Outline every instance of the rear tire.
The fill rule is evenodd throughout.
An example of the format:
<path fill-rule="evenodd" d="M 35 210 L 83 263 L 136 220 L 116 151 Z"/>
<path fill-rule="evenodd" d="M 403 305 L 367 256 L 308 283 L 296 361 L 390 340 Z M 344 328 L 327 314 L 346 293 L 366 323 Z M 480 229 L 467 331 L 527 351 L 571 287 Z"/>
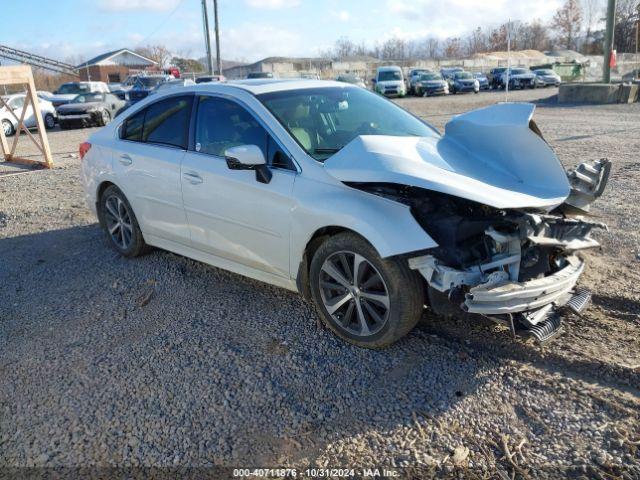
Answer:
<path fill-rule="evenodd" d="M 44 121 L 45 129 L 50 130 L 54 128 L 55 126 L 55 120 L 54 116 L 50 113 L 47 113 L 44 118 Z"/>
<path fill-rule="evenodd" d="M 132 208 L 126 197 L 118 187 L 111 185 L 101 195 L 98 207 L 100 223 L 106 232 L 112 247 L 122 255 L 126 257 L 135 257 L 146 253 L 149 249 L 145 242 L 139 225 Z"/>
<path fill-rule="evenodd" d="M 381 258 L 371 244 L 355 233 L 345 232 L 331 237 L 320 246 L 312 258 L 310 269 L 310 284 L 312 296 L 318 312 L 325 325 L 339 337 L 357 346 L 376 349 L 386 347 L 406 335 L 420 320 L 424 304 L 423 286 L 417 273 L 409 268 L 406 258 Z"/>

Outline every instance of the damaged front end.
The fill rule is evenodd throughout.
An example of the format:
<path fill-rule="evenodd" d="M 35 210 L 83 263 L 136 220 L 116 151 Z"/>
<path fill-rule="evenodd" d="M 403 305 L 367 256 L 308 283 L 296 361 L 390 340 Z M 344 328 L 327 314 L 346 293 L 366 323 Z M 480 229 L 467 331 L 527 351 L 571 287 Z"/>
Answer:
<path fill-rule="evenodd" d="M 549 212 L 523 209 L 499 209 L 457 197 L 416 187 L 370 183 L 351 186 L 399 201 L 409 206 L 414 217 L 439 246 L 409 260 L 410 267 L 420 272 L 428 284 L 430 306 L 438 314 L 477 314 L 508 326 L 514 335 L 533 337 L 542 343 L 559 334 L 561 325 L 560 309 L 565 307 L 579 314 L 589 304 L 590 294 L 575 287 L 584 269 L 584 261 L 579 255 L 580 251 L 598 247 L 599 243 L 589 235 L 595 229 L 607 229 L 606 225 L 565 214 L 565 204 Z"/>
<path fill-rule="evenodd" d="M 325 167 L 335 177 L 352 187 L 402 203 L 410 207 L 412 215 L 438 246 L 409 258 L 410 267 L 420 272 L 428 284 L 430 305 L 435 312 L 442 314 L 478 314 L 509 326 L 514 335 L 531 336 L 542 342 L 554 337 L 560 330 L 560 309 L 567 308 L 580 313 L 589 302 L 590 293 L 575 288 L 585 264 L 578 252 L 600 246 L 591 236 L 593 229 L 606 229 L 606 225 L 586 220 L 590 204 L 604 192 L 612 164 L 606 159 L 579 164 L 575 169 L 566 171 L 532 119 L 535 107 L 529 104 L 504 103 L 495 105 L 456 116 L 446 124 L 444 136 L 431 138 L 359 136 L 326 162 Z"/>

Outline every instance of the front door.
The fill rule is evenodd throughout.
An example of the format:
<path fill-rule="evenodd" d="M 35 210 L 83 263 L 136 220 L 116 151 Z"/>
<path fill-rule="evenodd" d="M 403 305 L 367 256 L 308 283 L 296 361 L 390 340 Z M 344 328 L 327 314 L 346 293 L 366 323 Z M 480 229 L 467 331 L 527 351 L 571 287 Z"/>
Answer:
<path fill-rule="evenodd" d="M 292 164 L 282 160 L 283 152 L 274 140 L 249 111 L 234 101 L 212 96 L 202 96 L 198 100 L 194 137 L 196 151 L 187 151 L 182 164 L 182 186 L 184 207 L 190 227 L 193 247 L 254 269 L 289 278 L 289 256 L 290 214 L 293 207 L 292 190 L 297 173 Z M 258 182 L 254 170 L 229 170 L 224 155 L 225 149 L 238 145 L 256 145 L 260 147 L 272 169 L 273 177 L 268 184 Z"/>

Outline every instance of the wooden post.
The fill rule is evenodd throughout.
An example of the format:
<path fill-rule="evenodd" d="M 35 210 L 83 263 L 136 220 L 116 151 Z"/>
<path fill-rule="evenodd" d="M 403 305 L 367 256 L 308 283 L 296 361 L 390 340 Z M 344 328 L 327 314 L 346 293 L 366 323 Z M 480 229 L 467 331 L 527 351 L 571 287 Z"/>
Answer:
<path fill-rule="evenodd" d="M 33 78 L 31 67 L 27 65 L 21 65 L 17 66 L 12 66 L 0 67 L 0 85 L 19 85 L 26 86 L 26 96 L 21 117 L 18 119 L 14 113 L 9 109 L 10 113 L 18 122 L 15 133 L 16 137 L 10 150 L 3 128 L 0 128 L 0 144 L 2 151 L 4 160 L 11 162 L 30 165 L 39 164 L 47 168 L 53 168 L 53 162 L 48 140 L 46 129 L 41 114 L 36 90 Z M 24 131 L 42 153 L 44 160 L 37 160 L 22 158 L 15 155 L 17 144 L 22 131 Z M 40 142 L 37 141 L 33 134 L 28 130 L 24 124 L 25 113 L 30 104 L 33 109 Z M 0 102 L 3 106 L 5 102 Z"/>

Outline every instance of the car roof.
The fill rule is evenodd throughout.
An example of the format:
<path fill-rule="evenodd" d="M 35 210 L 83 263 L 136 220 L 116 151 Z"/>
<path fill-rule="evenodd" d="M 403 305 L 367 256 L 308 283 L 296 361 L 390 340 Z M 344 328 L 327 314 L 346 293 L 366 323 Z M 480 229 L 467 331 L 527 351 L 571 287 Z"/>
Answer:
<path fill-rule="evenodd" d="M 384 71 L 400 71 L 402 70 L 401 67 L 397 66 L 382 66 L 377 68 L 377 71 L 381 72 Z"/>
<path fill-rule="evenodd" d="M 216 88 L 214 89 L 223 88 L 226 86 L 240 88 L 255 94 L 305 89 L 310 88 L 335 87 L 346 88 L 345 83 L 331 80 L 299 79 L 256 79 L 234 80 L 225 82 L 209 84 L 199 84 L 200 88 L 209 89 Z"/>

